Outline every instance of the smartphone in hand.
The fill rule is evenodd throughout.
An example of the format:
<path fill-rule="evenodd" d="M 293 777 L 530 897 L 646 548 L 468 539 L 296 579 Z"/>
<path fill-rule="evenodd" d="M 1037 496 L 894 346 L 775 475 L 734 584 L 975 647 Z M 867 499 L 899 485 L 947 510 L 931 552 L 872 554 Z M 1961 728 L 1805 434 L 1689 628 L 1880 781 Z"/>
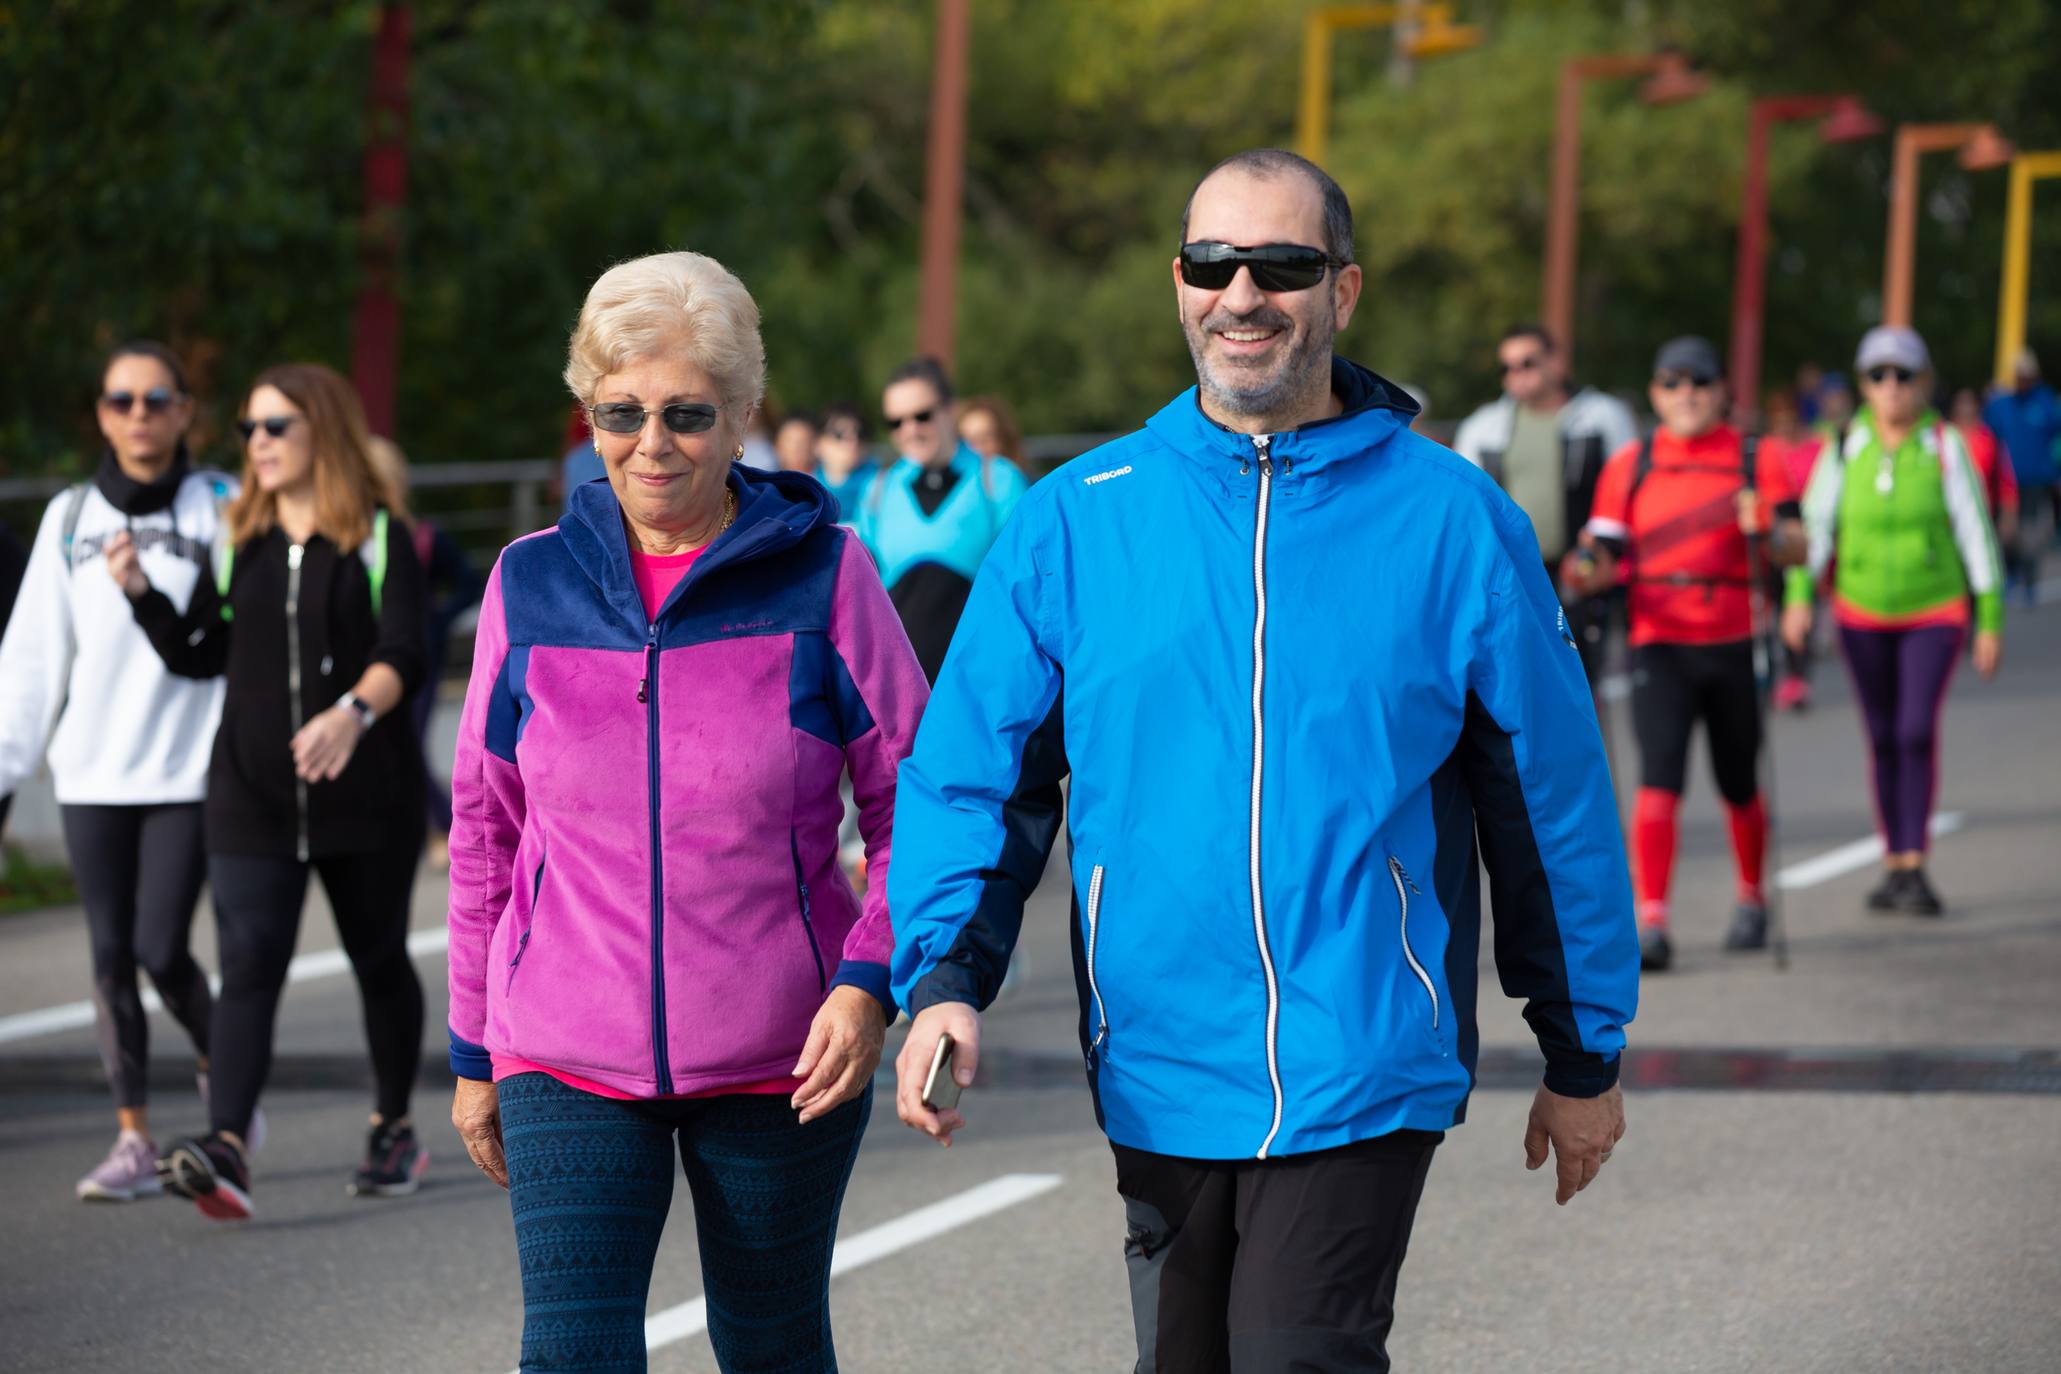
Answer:
<path fill-rule="evenodd" d="M 961 1089 L 953 1073 L 953 1059 L 955 1044 L 952 1035 L 944 1034 L 938 1040 L 920 1100 L 922 1105 L 934 1111 L 941 1111 L 955 1108 L 959 1101 Z"/>

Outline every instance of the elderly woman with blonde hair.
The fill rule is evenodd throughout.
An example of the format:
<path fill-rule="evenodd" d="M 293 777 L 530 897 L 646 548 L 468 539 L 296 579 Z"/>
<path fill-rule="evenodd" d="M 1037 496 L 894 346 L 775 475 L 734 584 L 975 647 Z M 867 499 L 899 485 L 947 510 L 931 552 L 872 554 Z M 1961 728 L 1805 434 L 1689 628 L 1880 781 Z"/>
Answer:
<path fill-rule="evenodd" d="M 674 251 L 617 265 L 592 286 L 572 339 L 565 379 L 590 416 L 606 479 L 578 487 L 559 526 L 510 544 L 488 580 L 455 761 L 450 904 L 450 1058 L 458 1081 L 452 1117 L 478 1167 L 510 1191 L 525 1298 L 522 1369 L 642 1370 L 644 1305 L 679 1154 L 692 1193 L 712 1347 L 722 1370 L 835 1370 L 828 1314 L 829 1266 L 841 1200 L 870 1111 L 872 1077 L 891 1018 L 887 963 L 894 942 L 885 900 L 897 767 L 912 746 L 926 684 L 873 565 L 811 478 L 736 463 L 766 375 L 756 306 L 738 278 L 704 255 Z M 873 879 L 862 903 L 837 865 L 841 780 L 849 771 Z"/>

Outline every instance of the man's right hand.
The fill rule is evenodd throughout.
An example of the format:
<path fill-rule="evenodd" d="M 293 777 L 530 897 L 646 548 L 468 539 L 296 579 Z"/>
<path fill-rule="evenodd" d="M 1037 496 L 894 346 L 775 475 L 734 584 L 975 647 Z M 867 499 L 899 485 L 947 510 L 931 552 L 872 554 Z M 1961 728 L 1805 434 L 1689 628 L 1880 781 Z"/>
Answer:
<path fill-rule="evenodd" d="M 141 569 L 137 550 L 132 537 L 127 531 L 119 531 L 108 540 L 104 553 L 107 569 L 119 587 L 132 600 L 142 597 L 150 590 L 151 585 Z"/>
<path fill-rule="evenodd" d="M 950 1034 L 954 1040 L 953 1075 L 962 1089 L 972 1084 L 978 1062 L 981 1030 L 979 1016 L 973 1005 L 946 1001 L 926 1008 L 915 1017 L 896 1061 L 897 1086 L 896 1103 L 900 1120 L 949 1147 L 953 1133 L 967 1124 L 957 1109 L 934 1111 L 920 1101 L 940 1036 Z"/>
<path fill-rule="evenodd" d="M 1780 625 L 1782 639 L 1791 651 L 1798 654 L 1803 653 L 1811 632 L 1813 613 L 1810 604 L 1799 603 L 1786 606 L 1782 609 Z"/>

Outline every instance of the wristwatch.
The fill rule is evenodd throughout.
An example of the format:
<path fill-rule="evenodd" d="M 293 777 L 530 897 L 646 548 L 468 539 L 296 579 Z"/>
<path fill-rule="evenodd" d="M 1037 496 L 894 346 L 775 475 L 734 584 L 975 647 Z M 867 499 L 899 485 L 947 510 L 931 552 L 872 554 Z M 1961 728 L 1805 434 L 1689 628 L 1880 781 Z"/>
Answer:
<path fill-rule="evenodd" d="M 378 718 L 377 712 L 366 702 L 352 691 L 346 691 L 335 704 L 351 713 L 357 720 L 363 730 L 370 730 Z"/>

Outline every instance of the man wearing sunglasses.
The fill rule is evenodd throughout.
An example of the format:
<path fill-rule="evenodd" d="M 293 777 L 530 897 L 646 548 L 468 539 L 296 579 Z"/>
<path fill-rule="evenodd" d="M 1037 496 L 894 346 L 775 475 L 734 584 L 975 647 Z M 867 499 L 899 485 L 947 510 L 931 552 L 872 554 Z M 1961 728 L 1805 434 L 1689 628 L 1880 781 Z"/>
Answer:
<path fill-rule="evenodd" d="M 1758 757 L 1764 735 L 1752 644 L 1771 599 L 1767 568 L 1795 565 L 1807 551 L 1797 496 L 1787 466 L 1773 447 L 1758 451 L 1722 420 L 1727 399 L 1718 352 L 1706 339 L 1683 336 L 1664 345 L 1657 354 L 1648 397 L 1662 425 L 1652 436 L 1617 450 L 1602 473 L 1579 553 L 1570 560 L 1565 581 L 1592 595 L 1628 580 L 1633 722 L 1642 765 L 1632 834 L 1643 968 L 1656 971 L 1670 967 L 1669 890 L 1691 734 L 1699 719 L 1706 729 L 1715 780 L 1726 809 L 1736 869 L 1736 906 L 1724 948 L 1737 951 L 1765 948 L 1768 918 L 1762 879 L 1769 821 L 1758 788 Z"/>
<path fill-rule="evenodd" d="M 1496 348 L 1503 395 L 1473 412 L 1459 427 L 1452 447 L 1490 475 L 1528 515 L 1548 567 L 1558 566 L 1586 522 L 1604 460 L 1638 435 L 1631 410 L 1615 398 L 1592 387 L 1571 388 L 1564 359 L 1552 334 L 1540 324 L 1522 323 L 1507 330 Z M 1596 597 L 1567 608 L 1590 682 L 1601 674 L 1608 601 Z"/>
<path fill-rule="evenodd" d="M 1591 700 L 1525 515 L 1479 471 L 1408 429 L 1418 407 L 1395 385 L 1333 352 L 1362 298 L 1349 205 L 1336 182 L 1299 156 L 1261 149 L 1220 163 L 1193 192 L 1170 275 L 1198 382 L 1134 433 L 1067 464 L 1030 491 L 983 566 L 898 789 L 896 861 L 888 882 L 897 935 L 893 993 L 915 1017 L 898 1064 L 898 1113 L 925 1134 L 948 1140 L 966 1117 L 924 1105 L 924 1080 L 942 1033 L 954 1037 L 956 1080 L 972 1083 L 982 1026 L 1063 818 L 1068 825 L 1080 1044 L 1123 1201 L 1140 1371 L 1384 1370 L 1396 1280 L 1434 1148 L 1462 1117 L 1473 1082 L 1480 863 L 1489 869 L 1503 986 L 1525 999 L 1547 1063 L 1524 1142 L 1532 1168 L 1557 1153 L 1561 1203 L 1594 1178 L 1624 1130 L 1616 1067 L 1636 993 L 1636 944 L 1624 857 Z"/>
<path fill-rule="evenodd" d="M 869 484 L 858 506 L 856 529 L 874 557 L 927 679 L 935 682 L 981 563 L 1028 485 L 1023 473 L 1005 458 L 984 459 L 958 437 L 952 383 L 942 364 L 922 356 L 897 369 L 886 382 L 881 408 L 897 458 Z"/>

